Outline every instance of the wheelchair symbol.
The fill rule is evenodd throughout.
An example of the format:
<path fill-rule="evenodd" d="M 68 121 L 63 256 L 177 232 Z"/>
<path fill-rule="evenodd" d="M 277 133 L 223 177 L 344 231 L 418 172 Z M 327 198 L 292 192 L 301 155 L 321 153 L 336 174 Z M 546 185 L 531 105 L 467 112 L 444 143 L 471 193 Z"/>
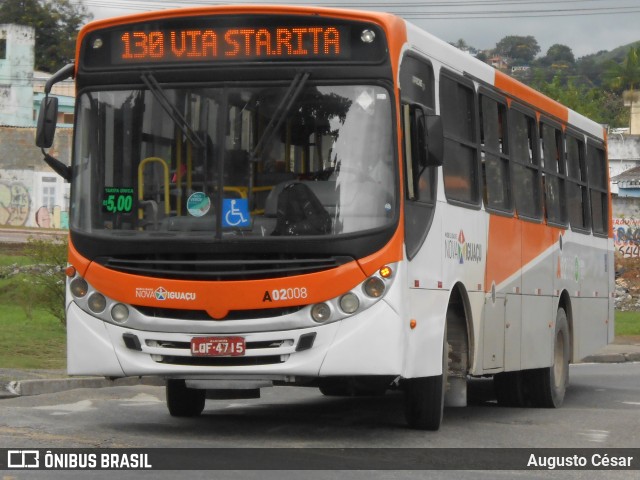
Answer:
<path fill-rule="evenodd" d="M 223 224 L 224 227 L 242 227 L 250 225 L 250 221 L 248 209 L 248 201 L 245 199 L 224 199 L 223 202 L 224 219 Z"/>

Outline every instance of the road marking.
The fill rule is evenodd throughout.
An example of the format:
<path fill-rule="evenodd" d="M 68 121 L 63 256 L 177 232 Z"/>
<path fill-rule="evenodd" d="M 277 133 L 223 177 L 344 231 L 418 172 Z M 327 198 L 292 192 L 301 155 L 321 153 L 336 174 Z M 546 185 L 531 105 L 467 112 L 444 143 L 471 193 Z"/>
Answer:
<path fill-rule="evenodd" d="M 588 441 L 599 443 L 602 443 L 606 442 L 609 436 L 610 432 L 603 430 L 588 430 L 584 432 L 578 432 L 578 435 L 586 436 Z"/>
<path fill-rule="evenodd" d="M 73 413 L 81 413 L 98 409 L 92 406 L 92 402 L 89 400 L 82 400 L 75 403 L 69 404 L 46 406 L 34 407 L 35 409 L 46 410 L 53 410 L 52 415 L 67 415 Z"/>
<path fill-rule="evenodd" d="M 621 403 L 629 405 L 640 406 L 640 402 L 632 402 L 625 401 L 621 402 Z"/>
<path fill-rule="evenodd" d="M 122 403 L 118 404 L 121 406 L 130 407 L 151 406 L 162 402 L 158 398 L 152 395 L 144 393 L 140 393 L 134 397 L 129 399 L 122 400 Z"/>

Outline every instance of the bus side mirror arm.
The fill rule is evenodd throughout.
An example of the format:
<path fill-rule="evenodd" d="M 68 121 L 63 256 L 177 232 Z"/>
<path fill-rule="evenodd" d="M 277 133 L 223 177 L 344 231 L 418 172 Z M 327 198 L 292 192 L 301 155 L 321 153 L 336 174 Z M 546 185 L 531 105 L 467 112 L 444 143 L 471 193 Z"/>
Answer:
<path fill-rule="evenodd" d="M 49 97 L 49 94 L 54 84 L 72 76 L 75 68 L 74 64 L 68 64 L 62 68 L 57 72 L 46 82 L 44 90 L 45 96 L 41 104 L 37 124 L 35 144 L 42 149 L 44 160 L 52 169 L 66 180 L 70 182 L 71 176 L 71 168 L 62 162 L 46 153 L 43 149 L 52 147 L 55 134 L 58 111 L 58 101 L 57 97 Z"/>
<path fill-rule="evenodd" d="M 43 148 L 44 161 L 47 165 L 65 180 L 70 183 L 72 175 L 71 176 L 72 171 L 71 166 L 68 166 L 59 160 L 53 157 L 46 153 Z"/>
<path fill-rule="evenodd" d="M 440 115 L 430 114 L 426 114 L 425 117 L 426 121 L 427 145 L 428 152 L 427 159 L 427 166 L 433 166 L 437 167 L 443 165 L 444 153 L 444 137 L 442 120 Z"/>

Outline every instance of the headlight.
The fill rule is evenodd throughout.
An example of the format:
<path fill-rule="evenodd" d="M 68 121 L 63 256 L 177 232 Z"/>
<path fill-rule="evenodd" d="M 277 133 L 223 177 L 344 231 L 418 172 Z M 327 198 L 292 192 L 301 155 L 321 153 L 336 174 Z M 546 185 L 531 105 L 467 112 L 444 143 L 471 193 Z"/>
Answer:
<path fill-rule="evenodd" d="M 364 290 L 367 295 L 374 298 L 378 298 L 382 296 L 385 290 L 385 285 L 382 279 L 375 277 L 371 277 L 365 281 L 364 286 Z"/>
<path fill-rule="evenodd" d="M 111 311 L 111 316 L 115 323 L 124 323 L 128 320 L 129 314 L 129 310 L 127 306 L 123 304 L 119 303 L 114 305 Z"/>
<path fill-rule="evenodd" d="M 314 321 L 320 323 L 325 322 L 330 319 L 331 315 L 331 310 L 329 306 L 325 303 L 320 303 L 313 306 L 311 310 L 311 315 Z"/>
<path fill-rule="evenodd" d="M 77 277 L 71 281 L 70 286 L 70 290 L 73 296 L 77 298 L 82 298 L 87 294 L 88 290 L 88 284 L 82 277 Z"/>
<path fill-rule="evenodd" d="M 89 296 L 87 303 L 89 309 L 95 313 L 99 313 L 105 310 L 106 306 L 106 298 L 101 293 L 95 292 Z"/>
<path fill-rule="evenodd" d="M 358 297 L 353 293 L 349 292 L 340 298 L 340 307 L 346 314 L 351 314 L 357 311 L 359 307 L 360 303 Z"/>

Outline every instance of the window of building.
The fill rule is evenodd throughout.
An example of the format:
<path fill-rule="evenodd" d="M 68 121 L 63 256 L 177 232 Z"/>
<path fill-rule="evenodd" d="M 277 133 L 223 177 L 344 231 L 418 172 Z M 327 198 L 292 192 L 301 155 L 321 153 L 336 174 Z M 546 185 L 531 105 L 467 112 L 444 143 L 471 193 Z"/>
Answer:
<path fill-rule="evenodd" d="M 57 183 L 55 177 L 42 177 L 42 202 L 45 207 L 51 212 L 56 205 L 56 197 Z"/>
<path fill-rule="evenodd" d="M 607 234 L 608 224 L 608 210 L 607 177 L 606 162 L 604 148 L 600 145 L 596 145 L 588 141 L 587 148 L 587 162 L 589 191 L 591 207 L 591 215 L 593 231 L 596 234 Z"/>
<path fill-rule="evenodd" d="M 540 124 L 540 137 L 542 156 L 541 162 L 543 166 L 544 182 L 544 194 L 547 220 L 551 224 L 566 226 L 568 218 L 566 203 L 565 178 L 566 174 L 565 159 L 563 152 L 563 144 L 562 133 L 559 127 L 552 125 L 546 121 Z"/>
<path fill-rule="evenodd" d="M 512 212 L 512 203 L 510 185 L 508 148 L 506 139 L 507 123 L 507 108 L 505 103 L 485 95 L 481 95 L 480 102 L 481 149 L 484 183 L 484 197 L 485 207 L 489 210 L 496 210 L 502 212 Z"/>
<path fill-rule="evenodd" d="M 0 38 L 0 60 L 3 60 L 7 58 L 6 55 L 7 55 L 6 48 L 7 47 L 6 40 L 5 38 Z"/>
<path fill-rule="evenodd" d="M 471 82 L 444 71 L 440 80 L 440 106 L 445 140 L 444 145 L 444 161 L 443 168 L 445 191 L 448 200 L 469 205 L 479 205 L 480 200 L 479 189 L 479 164 L 476 125 L 475 93 Z"/>
<path fill-rule="evenodd" d="M 585 142 L 573 135 L 567 135 L 566 140 L 566 151 L 568 182 L 568 209 L 570 224 L 573 229 L 580 231 L 587 232 L 590 226 L 589 205 L 585 158 Z"/>
<path fill-rule="evenodd" d="M 533 115 L 512 108 L 510 111 L 509 126 L 510 156 L 512 163 L 512 181 L 516 210 L 521 218 L 532 220 L 542 220 L 542 206 L 541 183 L 539 167 L 539 157 L 537 136 L 537 123 Z"/>

